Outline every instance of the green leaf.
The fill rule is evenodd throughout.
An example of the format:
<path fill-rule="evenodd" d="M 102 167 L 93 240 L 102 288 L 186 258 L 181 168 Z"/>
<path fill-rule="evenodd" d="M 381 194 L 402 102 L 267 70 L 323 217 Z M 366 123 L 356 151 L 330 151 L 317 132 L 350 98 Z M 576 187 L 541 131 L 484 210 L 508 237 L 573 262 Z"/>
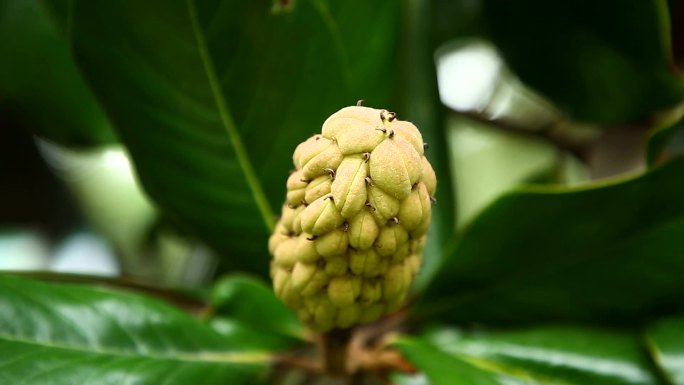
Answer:
<path fill-rule="evenodd" d="M 621 385 L 643 385 L 659 383 L 640 345 L 635 333 L 570 326 L 552 326 L 517 330 L 464 332 L 452 329 L 441 330 L 427 334 L 426 340 L 401 340 L 399 347 L 431 380 L 447 373 L 452 384 L 472 384 L 476 379 L 486 384 L 508 384 Z"/>
<path fill-rule="evenodd" d="M 208 320 L 208 324 L 213 330 L 222 335 L 229 335 L 236 346 L 255 344 L 262 348 L 272 352 L 283 351 L 297 345 L 297 343 L 301 344 L 301 340 L 286 336 L 273 334 L 268 331 L 265 332 L 248 324 L 241 322 L 229 317 L 218 315 Z"/>
<path fill-rule="evenodd" d="M 568 115 L 576 119 L 600 123 L 616 123 L 633 121 L 647 117 L 653 112 L 671 107 L 684 99 L 684 85 L 671 60 L 669 15 L 666 0 L 647 1 L 641 0 L 625 3 L 620 0 L 593 1 L 589 0 L 569 1 L 526 0 L 511 2 L 483 0 L 484 14 L 492 39 L 501 51 L 506 61 L 524 82 L 549 98 Z"/>
<path fill-rule="evenodd" d="M 429 318 L 438 314 L 453 321 L 522 322 L 549 320 L 571 320 L 627 322 L 682 305 L 684 261 L 681 257 L 684 235 L 684 158 L 677 158 L 638 177 L 575 188 L 543 187 L 523 188 L 505 195 L 490 206 L 462 233 L 419 304 L 418 315 Z"/>
<path fill-rule="evenodd" d="M 184 384 L 200 382 L 206 384 L 244 384 L 253 378 L 267 364 L 268 356 L 257 346 L 246 343 L 240 335 L 220 335 L 201 322 L 163 303 L 142 296 L 110 290 L 66 284 L 52 284 L 0 275 L 0 359 L 0 382 L 10 384 L 74 384 L 78 383 L 119 384 L 126 382 L 145 384 Z"/>
<path fill-rule="evenodd" d="M 396 2 L 368 2 L 360 0 L 337 2 L 318 0 L 295 2 L 291 10 L 271 11 L 271 2 L 201 1 L 128 1 L 77 1 L 74 17 L 73 37 L 81 65 L 96 93 L 114 122 L 123 142 L 128 146 L 144 187 L 170 217 L 205 240 L 221 254 L 228 267 L 245 269 L 265 275 L 268 267 L 267 236 L 285 196 L 285 181 L 292 166 L 291 155 L 296 145 L 319 130 L 325 118 L 342 107 L 364 98 L 370 106 L 391 108 L 390 97 L 394 91 L 398 6 Z"/>
<path fill-rule="evenodd" d="M 463 360 L 445 353 L 425 342 L 417 339 L 401 339 L 394 344 L 407 358 L 411 362 L 428 377 L 431 385 L 498 385 L 503 383 L 498 381 L 498 375 L 481 370 L 471 365 Z"/>
<path fill-rule="evenodd" d="M 481 123 L 464 120 L 449 119 L 449 141 L 454 179 L 459 182 L 456 197 L 459 211 L 458 220 L 459 227 L 469 223 L 484 208 L 498 197 L 536 175 L 541 175 L 549 170 L 555 170 L 559 151 L 548 143 L 519 135 L 514 135 Z"/>
<path fill-rule="evenodd" d="M 68 32 L 57 21 L 54 13 L 42 0 L 0 0 L 0 51 L 2 55 L 0 62 L 0 100 L 11 108 L 28 128 L 37 134 L 66 145 L 96 145 L 115 142 L 116 138 L 107 118 L 86 84 L 71 55 Z"/>
<path fill-rule="evenodd" d="M 654 359 L 664 376 L 669 377 L 669 383 L 674 384 L 679 384 L 684 383 L 684 360 L 681 359 L 684 355 L 684 316 L 677 316 L 661 320 L 650 326 L 646 334 L 647 345 Z"/>
<path fill-rule="evenodd" d="M 239 275 L 223 277 L 214 286 L 211 296 L 211 302 L 215 309 L 215 315 L 211 318 L 210 323 L 214 329 L 221 333 L 238 329 L 247 340 L 261 340 L 263 344 L 271 349 L 280 349 L 289 347 L 301 341 L 304 332 L 294 313 L 275 296 L 272 289 L 257 279 Z"/>
<path fill-rule="evenodd" d="M 443 246 L 453 237 L 455 225 L 455 212 L 451 179 L 450 162 L 445 129 L 445 118 L 437 91 L 436 70 L 433 58 L 432 22 L 431 16 L 434 12 L 434 2 L 427 0 L 402 1 L 402 28 L 400 56 L 400 86 L 397 93 L 401 100 L 401 119 L 412 121 L 420 128 L 424 141 L 429 145 L 424 154 L 431 163 L 439 181 L 436 196 L 439 206 L 433 209 L 432 223 L 423 258 L 422 274 L 417 277 L 412 289 L 421 291 L 429 282 L 441 262 L 440 258 L 443 254 Z"/>

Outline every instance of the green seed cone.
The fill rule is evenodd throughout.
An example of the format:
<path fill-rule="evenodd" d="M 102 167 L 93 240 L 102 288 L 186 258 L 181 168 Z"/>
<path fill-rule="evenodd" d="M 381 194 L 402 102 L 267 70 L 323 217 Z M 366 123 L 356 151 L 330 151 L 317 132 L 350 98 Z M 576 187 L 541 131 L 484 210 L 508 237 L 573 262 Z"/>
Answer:
<path fill-rule="evenodd" d="M 280 219 L 269 241 L 269 250 L 272 256 L 271 274 L 276 295 L 295 310 L 303 323 L 321 332 L 336 328 L 347 328 L 357 324 L 373 322 L 386 313 L 397 310 L 404 302 L 410 285 L 420 269 L 426 234 L 431 220 L 431 200 L 436 188 L 435 172 L 423 154 L 424 146 L 421 134 L 413 124 L 395 119 L 395 115 L 385 110 L 355 106 L 342 108 L 323 123 L 322 133 L 313 136 L 298 146 L 293 155 L 295 170 L 287 180 L 287 195 Z"/>

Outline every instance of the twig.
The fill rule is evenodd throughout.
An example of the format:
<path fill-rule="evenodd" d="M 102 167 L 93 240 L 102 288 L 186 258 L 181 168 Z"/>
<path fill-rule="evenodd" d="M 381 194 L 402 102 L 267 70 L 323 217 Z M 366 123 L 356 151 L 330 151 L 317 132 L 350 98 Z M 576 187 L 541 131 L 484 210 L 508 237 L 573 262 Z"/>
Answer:
<path fill-rule="evenodd" d="M 490 119 L 484 114 L 472 111 L 461 111 L 449 109 L 453 114 L 478 122 L 493 126 L 508 132 L 514 133 L 520 135 L 541 139 L 550 143 L 558 148 L 562 149 L 572 154 L 579 159 L 586 160 L 589 147 L 593 144 L 594 140 L 588 140 L 581 138 L 572 137 L 567 131 L 560 130 L 561 123 L 552 123 L 536 128 L 528 128 L 512 122 L 506 119 Z"/>
<path fill-rule="evenodd" d="M 298 368 L 310 373 L 321 374 L 323 370 L 320 363 L 314 361 L 309 359 L 290 355 L 281 355 L 275 356 L 272 361 L 274 365 L 278 365 Z"/>

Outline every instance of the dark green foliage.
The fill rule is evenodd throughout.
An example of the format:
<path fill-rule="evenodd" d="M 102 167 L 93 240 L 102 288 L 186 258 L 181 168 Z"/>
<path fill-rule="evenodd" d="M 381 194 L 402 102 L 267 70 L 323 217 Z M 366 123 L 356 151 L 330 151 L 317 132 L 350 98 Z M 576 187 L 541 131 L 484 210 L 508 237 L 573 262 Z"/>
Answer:
<path fill-rule="evenodd" d="M 684 323 L 680 314 L 684 307 L 684 158 L 666 150 L 682 125 L 675 108 L 684 101 L 684 86 L 672 58 L 669 15 L 666 1 L 594 1 L 490 0 L 426 1 L 300 0 L 293 2 L 212 0 L 208 1 L 0 0 L 0 104 L 33 132 L 66 146 L 95 146 L 120 141 L 129 153 L 143 187 L 162 215 L 218 252 L 222 270 L 236 272 L 213 283 L 204 311 L 197 317 L 154 298 L 85 285 L 43 283 L 0 274 L 0 384 L 106 384 L 229 384 L 268 383 L 265 374 L 272 358 L 310 342 L 311 338 L 269 288 L 267 239 L 283 200 L 293 147 L 317 131 L 328 115 L 362 98 L 370 107 L 387 108 L 418 125 L 430 146 L 425 152 L 437 171 L 439 184 L 425 266 L 409 307 L 406 328 L 394 345 L 432 384 L 670 385 L 684 383 Z M 578 186 L 521 186 L 503 195 L 463 228 L 454 229 L 458 181 L 452 181 L 449 134 L 437 96 L 433 54 L 438 43 L 471 36 L 490 38 L 516 77 L 552 102 L 570 123 L 637 126 L 650 133 L 643 156 L 651 166 L 629 175 Z M 396 377 L 399 384 L 418 380 Z"/>
<path fill-rule="evenodd" d="M 665 0 L 637 0 L 626 3 L 620 0 L 593 1 L 589 0 L 563 1 L 528 0 L 511 2 L 484 0 L 484 13 L 492 38 L 508 63 L 523 81 L 547 96 L 569 115 L 580 120 L 615 124 L 648 118 L 653 111 L 670 108 L 679 103 L 684 95 L 684 87 L 671 59 L 669 14 Z"/>

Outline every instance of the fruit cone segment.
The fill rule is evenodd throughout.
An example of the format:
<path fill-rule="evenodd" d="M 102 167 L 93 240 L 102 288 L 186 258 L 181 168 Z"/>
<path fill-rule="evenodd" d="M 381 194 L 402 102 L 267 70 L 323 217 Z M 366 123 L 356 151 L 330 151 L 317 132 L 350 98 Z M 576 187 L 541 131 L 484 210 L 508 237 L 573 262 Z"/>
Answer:
<path fill-rule="evenodd" d="M 323 123 L 322 134 L 315 135 L 299 145 L 293 155 L 295 170 L 287 180 L 287 195 L 280 219 L 269 241 L 269 250 L 272 256 L 271 274 L 276 295 L 297 312 L 302 322 L 313 329 L 323 332 L 336 328 L 347 328 L 360 323 L 373 322 L 384 314 L 394 311 L 402 305 L 409 287 L 420 268 L 426 234 L 431 218 L 431 202 L 436 186 L 435 172 L 423 154 L 424 145 L 421 134 L 413 124 L 396 119 L 393 112 L 360 106 L 342 108 Z"/>

